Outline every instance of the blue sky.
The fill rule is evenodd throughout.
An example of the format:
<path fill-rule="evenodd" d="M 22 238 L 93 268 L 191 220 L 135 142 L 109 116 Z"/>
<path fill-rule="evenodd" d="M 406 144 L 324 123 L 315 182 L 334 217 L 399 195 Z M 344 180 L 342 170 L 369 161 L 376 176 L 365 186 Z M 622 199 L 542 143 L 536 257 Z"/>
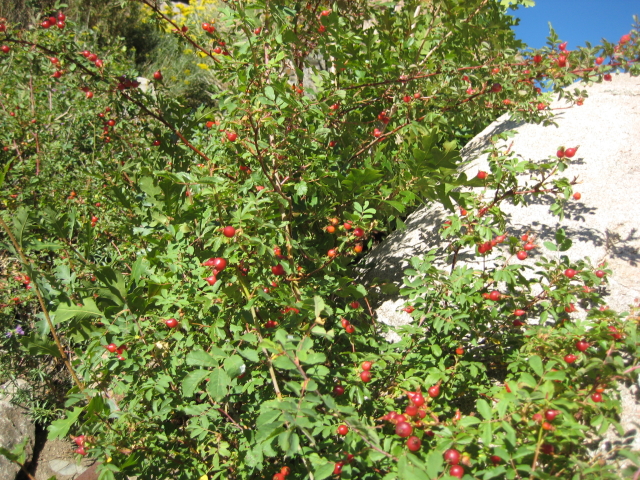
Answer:
<path fill-rule="evenodd" d="M 511 15 L 520 19 L 520 25 L 514 28 L 517 38 L 533 48 L 544 47 L 549 31 L 548 23 L 550 22 L 561 40 L 569 42 L 568 49 L 573 49 L 578 46 L 584 46 L 587 40 L 593 45 L 600 44 L 602 37 L 611 42 L 617 42 L 622 35 L 629 32 L 633 23 L 633 15 L 640 17 L 640 0 L 535 0 L 537 6 L 529 8 L 520 7 L 517 11 L 512 11 Z"/>

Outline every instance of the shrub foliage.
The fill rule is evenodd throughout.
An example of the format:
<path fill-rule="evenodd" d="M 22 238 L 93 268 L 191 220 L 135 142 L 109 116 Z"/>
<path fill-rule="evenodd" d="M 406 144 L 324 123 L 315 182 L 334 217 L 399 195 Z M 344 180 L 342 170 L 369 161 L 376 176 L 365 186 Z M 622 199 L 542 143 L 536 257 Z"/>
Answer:
<path fill-rule="evenodd" d="M 552 31 L 547 48 L 532 52 L 514 38 L 506 7 L 531 1 L 322 1 L 222 1 L 214 19 L 168 15 L 150 0 L 121 3 L 142 6 L 158 23 L 158 33 L 177 37 L 215 77 L 200 106 L 168 93 L 171 81 L 158 71 L 150 81 L 138 79 L 119 40 L 96 47 L 90 34 L 74 33 L 73 22 L 50 26 L 43 22 L 59 11 L 43 12 L 42 25 L 25 30 L 1 23 L 0 79 L 3 261 L 2 362 L 10 376 L 30 374 L 52 388 L 66 388 L 65 415 L 49 425 L 50 437 L 74 436 L 79 452 L 100 459 L 100 478 L 286 478 L 430 479 L 441 478 L 616 478 L 621 460 L 639 461 L 623 448 L 596 452 L 599 437 L 616 423 L 621 406 L 615 383 L 637 377 L 637 318 L 634 311 L 619 313 L 605 309 L 600 294 L 610 271 L 585 259 L 576 263 L 544 253 L 569 250 L 572 241 L 559 229 L 555 242 L 537 246 L 533 229 L 528 239 L 511 236 L 500 206 L 505 202 L 526 203 L 541 194 L 554 196 L 553 212 L 560 216 L 576 182 L 560 177 L 574 155 L 550 151 L 547 159 L 523 160 L 496 141 L 490 152 L 490 170 L 475 177 L 464 173 L 458 147 L 503 112 L 525 121 L 550 122 L 549 100 L 558 93 L 580 106 L 587 93 L 570 85 L 577 80 L 602 81 L 618 68 L 638 73 L 638 30 L 616 43 L 568 51 Z M 397 329 L 401 341 L 387 342 L 388 329 L 372 314 L 378 294 L 398 291 L 392 284 L 363 285 L 357 276 L 357 261 L 383 237 L 402 225 L 407 214 L 423 203 L 443 206 L 451 212 L 442 229 L 443 247 L 412 261 L 400 290 L 414 322 Z M 457 263 L 458 253 L 471 250 L 492 257 L 481 271 Z M 522 251 L 535 258 L 535 266 L 524 266 L 517 257 Z"/>

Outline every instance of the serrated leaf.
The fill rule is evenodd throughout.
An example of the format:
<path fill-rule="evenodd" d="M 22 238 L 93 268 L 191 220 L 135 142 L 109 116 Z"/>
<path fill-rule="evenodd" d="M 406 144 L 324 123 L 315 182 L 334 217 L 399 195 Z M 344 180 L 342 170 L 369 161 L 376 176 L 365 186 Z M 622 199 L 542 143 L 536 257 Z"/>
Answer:
<path fill-rule="evenodd" d="M 492 416 L 492 410 L 487 401 L 483 399 L 479 399 L 476 403 L 476 406 L 477 410 L 480 414 L 486 420 L 491 420 Z"/>
<path fill-rule="evenodd" d="M 213 399 L 217 401 L 221 401 L 227 394 L 227 389 L 231 381 L 227 373 L 221 368 L 215 368 L 211 373 L 209 377 L 209 381 L 207 387 L 207 392 L 211 395 Z"/>
<path fill-rule="evenodd" d="M 243 367 L 246 368 L 243 359 L 238 355 L 233 355 L 224 360 L 224 368 L 228 375 L 232 378 L 239 376 L 243 373 Z"/>
<path fill-rule="evenodd" d="M 48 439 L 53 440 L 58 438 L 62 438 L 66 437 L 72 425 L 76 422 L 83 410 L 83 408 L 75 407 L 72 412 L 68 412 L 66 417 L 62 419 L 56 420 L 51 423 L 48 428 Z"/>
<path fill-rule="evenodd" d="M 77 318 L 79 320 L 83 320 L 95 318 L 103 318 L 104 316 L 95 303 L 94 299 L 90 297 L 83 299 L 83 305 L 79 306 L 75 304 L 60 304 L 53 314 L 55 314 L 53 321 L 54 325 L 67 321 L 73 318 Z"/>
<path fill-rule="evenodd" d="M 557 251 L 557 246 L 552 243 L 548 241 L 544 241 L 543 244 L 545 247 L 546 248 L 551 251 Z"/>
<path fill-rule="evenodd" d="M 193 350 L 188 353 L 186 359 L 187 365 L 192 365 L 206 367 L 217 367 L 218 363 L 213 357 L 206 352 L 202 350 Z"/>
<path fill-rule="evenodd" d="M 544 370 L 542 360 L 540 356 L 534 355 L 529 358 L 529 364 L 535 373 L 540 377 L 542 377 L 544 373 Z"/>
<path fill-rule="evenodd" d="M 205 370 L 196 370 L 188 373 L 185 377 L 182 382 L 182 389 L 184 397 L 191 397 L 200 383 L 211 371 Z"/>

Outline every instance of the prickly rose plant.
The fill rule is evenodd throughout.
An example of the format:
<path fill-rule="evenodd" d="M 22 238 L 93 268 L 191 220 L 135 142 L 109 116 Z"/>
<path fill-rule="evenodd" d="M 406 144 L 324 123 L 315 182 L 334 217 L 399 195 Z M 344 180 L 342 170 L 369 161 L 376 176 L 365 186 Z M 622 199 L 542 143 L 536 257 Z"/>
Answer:
<path fill-rule="evenodd" d="M 635 378 L 637 316 L 602 310 L 599 292 L 611 272 L 604 266 L 546 259 L 544 251 L 569 249 L 571 240 L 560 230 L 553 245 L 511 236 L 501 211 L 501 202 L 522 202 L 539 193 L 557 196 L 552 210 L 560 216 L 574 183 L 558 176 L 576 153 L 571 147 L 550 153 L 548 161 L 523 161 L 495 146 L 488 170 L 473 178 L 461 172 L 458 147 L 503 112 L 526 121 L 548 121 L 551 96 L 560 92 L 579 106 L 587 93 L 567 88 L 576 80 L 603 81 L 619 68 L 638 73 L 638 30 L 616 44 L 570 51 L 552 34 L 547 48 L 530 52 L 513 37 L 505 5 L 518 2 L 347 2 L 223 1 L 214 18 L 171 17 L 150 0 L 139 0 L 164 31 L 182 41 L 211 71 L 209 102 L 194 110 L 183 99 L 165 94 L 171 80 L 158 69 L 147 82 L 130 67 L 118 42 L 93 46 L 88 36 L 74 35 L 72 21 L 53 26 L 46 11 L 39 25 L 23 31 L 4 21 L 1 25 L 0 79 L 3 207 L 0 224 L 8 256 L 1 324 L 13 329 L 16 317 L 24 324 L 23 334 L 3 337 L 8 363 L 50 359 L 48 373 L 65 371 L 70 385 L 65 401 L 66 415 L 49 426 L 50 437 L 74 436 L 78 453 L 100 460 L 100 478 L 299 478 L 418 479 L 441 478 L 615 478 L 622 454 L 639 463 L 629 451 L 590 454 L 592 444 L 615 422 L 621 405 L 614 381 Z M 422 201 L 441 204 L 453 212 L 442 232 L 451 260 L 446 273 L 436 266 L 436 253 L 412 261 L 403 290 L 415 322 L 403 328 L 401 342 L 388 344 L 372 312 L 373 292 L 355 280 L 354 265 L 381 237 L 402 225 L 402 219 Z M 481 272 L 458 265 L 455 254 L 468 247 L 495 260 Z M 537 259 L 531 272 L 519 262 L 528 255 Z M 587 307 L 590 311 L 579 319 L 571 312 Z"/>

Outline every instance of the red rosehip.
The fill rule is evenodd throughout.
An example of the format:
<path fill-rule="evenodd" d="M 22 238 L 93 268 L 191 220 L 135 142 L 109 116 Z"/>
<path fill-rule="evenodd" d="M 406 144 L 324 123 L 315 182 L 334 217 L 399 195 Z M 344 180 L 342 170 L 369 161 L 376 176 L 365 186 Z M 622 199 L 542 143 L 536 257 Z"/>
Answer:
<path fill-rule="evenodd" d="M 76 450 L 75 448 L 75 453 L 79 454 L 80 455 L 84 456 L 86 455 L 86 451 L 84 447 L 83 446 L 79 446 Z"/>
<path fill-rule="evenodd" d="M 377 138 L 378 138 L 382 135 L 382 131 L 377 128 L 376 127 L 373 131 L 373 136 Z"/>
<path fill-rule="evenodd" d="M 457 349 L 456 347 L 456 351 L 455 349 L 457 355 L 463 355 L 465 352 L 464 348 L 460 347 L 458 347 Z"/>
<path fill-rule="evenodd" d="M 500 457 L 496 455 L 492 455 L 490 458 L 491 462 L 495 465 L 498 465 L 502 461 L 501 457 Z"/>
<path fill-rule="evenodd" d="M 576 270 L 569 268 L 564 271 L 564 274 L 567 278 L 572 279 L 576 274 L 577 273 Z"/>
<path fill-rule="evenodd" d="M 337 430 L 337 433 L 342 436 L 344 436 L 348 434 L 349 428 L 345 425 L 340 425 Z"/>
<path fill-rule="evenodd" d="M 525 310 L 520 309 L 516 309 L 514 312 L 514 315 L 517 316 L 522 316 L 526 314 Z"/>
<path fill-rule="evenodd" d="M 417 407 L 421 407 L 425 402 L 425 400 L 423 396 L 420 392 L 416 392 L 411 398 L 411 403 Z"/>
<path fill-rule="evenodd" d="M 349 324 L 345 329 L 346 333 L 351 334 L 355 333 L 355 327 L 353 325 Z"/>
<path fill-rule="evenodd" d="M 395 431 L 397 435 L 403 438 L 409 437 L 412 434 L 413 430 L 412 426 L 407 422 L 406 421 L 402 421 L 396 424 L 396 426 Z"/>
<path fill-rule="evenodd" d="M 415 452 L 419 450 L 421 446 L 421 440 L 416 436 L 412 436 L 408 438 L 406 443 L 407 447 L 410 451 Z"/>
<path fill-rule="evenodd" d="M 334 395 L 339 396 L 343 394 L 344 394 L 345 390 L 343 386 L 339 385 L 335 385 L 337 386 L 334 386 L 333 391 Z"/>
<path fill-rule="evenodd" d="M 109 352 L 114 353 L 117 351 L 117 345 L 113 343 L 111 343 L 105 346 L 105 347 Z"/>
<path fill-rule="evenodd" d="M 594 392 L 591 396 L 592 401 L 596 403 L 601 403 L 603 400 L 602 394 L 596 392 L 595 394 Z"/>
<path fill-rule="evenodd" d="M 501 294 L 499 291 L 495 291 L 495 290 L 489 293 L 489 299 L 493 301 L 497 301 L 501 299 Z"/>
<path fill-rule="evenodd" d="M 517 253 L 516 255 L 519 260 L 524 260 L 526 259 L 528 255 L 526 251 L 522 250 L 518 252 Z"/>
<path fill-rule="evenodd" d="M 573 148 L 573 147 L 565 150 L 564 153 L 567 158 L 571 158 L 576 155 L 577 149 L 578 148 Z"/>
<path fill-rule="evenodd" d="M 234 142 L 237 138 L 237 133 L 230 131 L 228 132 L 226 132 L 226 137 L 229 141 Z"/>
<path fill-rule="evenodd" d="M 178 326 L 178 322 L 175 318 L 171 318 L 166 320 L 165 321 L 166 326 L 170 328 L 174 328 Z"/>
<path fill-rule="evenodd" d="M 443 456 L 445 461 L 451 465 L 457 465 L 459 462 L 461 457 L 460 452 L 455 449 L 449 449 L 444 452 Z"/>
<path fill-rule="evenodd" d="M 545 411 L 545 418 L 550 422 L 554 420 L 561 412 L 558 410 L 552 409 Z"/>
<path fill-rule="evenodd" d="M 409 314 L 411 314 L 415 309 L 415 308 L 411 306 L 407 306 L 402 310 Z"/>
<path fill-rule="evenodd" d="M 277 264 L 279 265 L 272 266 L 271 269 L 273 274 L 279 276 L 284 276 L 286 273 L 284 267 L 281 266 L 283 265 Z"/>
<path fill-rule="evenodd" d="M 603 63 L 604 59 L 605 58 L 599 57 L 597 57 L 595 61 L 595 62 L 597 65 L 601 65 Z"/>
<path fill-rule="evenodd" d="M 405 414 L 410 417 L 416 416 L 418 413 L 418 407 L 417 407 L 414 405 L 410 405 L 405 408 Z"/>
<path fill-rule="evenodd" d="M 541 451 L 546 454 L 551 455 L 554 453 L 554 446 L 547 443 L 546 443 L 541 446 Z"/>
<path fill-rule="evenodd" d="M 612 76 L 609 74 L 605 74 L 603 77 L 604 80 L 607 81 L 612 81 Z"/>
<path fill-rule="evenodd" d="M 494 83 L 491 88 L 491 91 L 495 93 L 498 93 L 502 91 L 502 87 L 501 84 L 497 83 Z"/>
<path fill-rule="evenodd" d="M 353 309 L 358 309 L 360 306 L 359 302 L 355 301 L 351 302 L 350 302 L 349 306 Z"/>
<path fill-rule="evenodd" d="M 486 179 L 486 178 L 488 175 L 486 171 L 478 171 L 477 176 L 478 179 L 482 180 Z"/>
<path fill-rule="evenodd" d="M 225 269 L 227 265 L 227 261 L 222 258 L 218 257 L 214 259 L 213 260 L 213 265 L 214 269 L 218 272 L 220 272 Z"/>
<path fill-rule="evenodd" d="M 229 238 L 231 238 L 235 235 L 236 231 L 236 229 L 232 226 L 227 226 L 223 228 L 223 235 Z"/>
<path fill-rule="evenodd" d="M 370 371 L 364 371 L 360 373 L 360 377 L 363 382 L 366 383 L 370 382 L 372 377 L 372 375 Z"/>
<path fill-rule="evenodd" d="M 572 354 L 569 354 L 564 357 L 564 361 L 569 364 L 570 364 L 574 363 L 577 359 L 576 355 Z"/>
<path fill-rule="evenodd" d="M 630 34 L 626 34 L 621 37 L 619 42 L 620 44 L 624 44 L 628 43 L 631 39 L 631 38 Z"/>
<path fill-rule="evenodd" d="M 362 361 L 361 367 L 363 371 L 370 371 L 372 366 L 372 362 L 368 361 L 364 361 L 363 363 Z"/>
<path fill-rule="evenodd" d="M 438 385 L 434 385 L 436 386 L 433 386 L 428 389 L 428 393 L 430 397 L 434 398 L 440 395 L 440 386 Z"/>
<path fill-rule="evenodd" d="M 534 249 L 535 248 L 535 244 L 528 242 L 523 247 L 524 250 L 526 251 L 530 251 Z"/>
<path fill-rule="evenodd" d="M 596 270 L 595 273 L 596 277 L 601 278 L 603 278 L 605 276 L 605 272 L 602 270 Z"/>
<path fill-rule="evenodd" d="M 360 238 L 364 236 L 365 233 L 363 229 L 359 227 L 354 229 L 353 233 L 355 236 Z"/>
<path fill-rule="evenodd" d="M 213 285 L 217 282 L 217 279 L 215 275 L 208 276 L 210 277 L 205 278 L 205 280 L 208 284 L 212 286 Z"/>
<path fill-rule="evenodd" d="M 159 81 L 163 79 L 163 76 L 160 70 L 159 70 L 153 73 L 153 75 L 154 79 Z"/>
<path fill-rule="evenodd" d="M 342 473 L 343 463 L 344 462 L 337 462 L 334 467 L 333 475 L 339 475 Z"/>

